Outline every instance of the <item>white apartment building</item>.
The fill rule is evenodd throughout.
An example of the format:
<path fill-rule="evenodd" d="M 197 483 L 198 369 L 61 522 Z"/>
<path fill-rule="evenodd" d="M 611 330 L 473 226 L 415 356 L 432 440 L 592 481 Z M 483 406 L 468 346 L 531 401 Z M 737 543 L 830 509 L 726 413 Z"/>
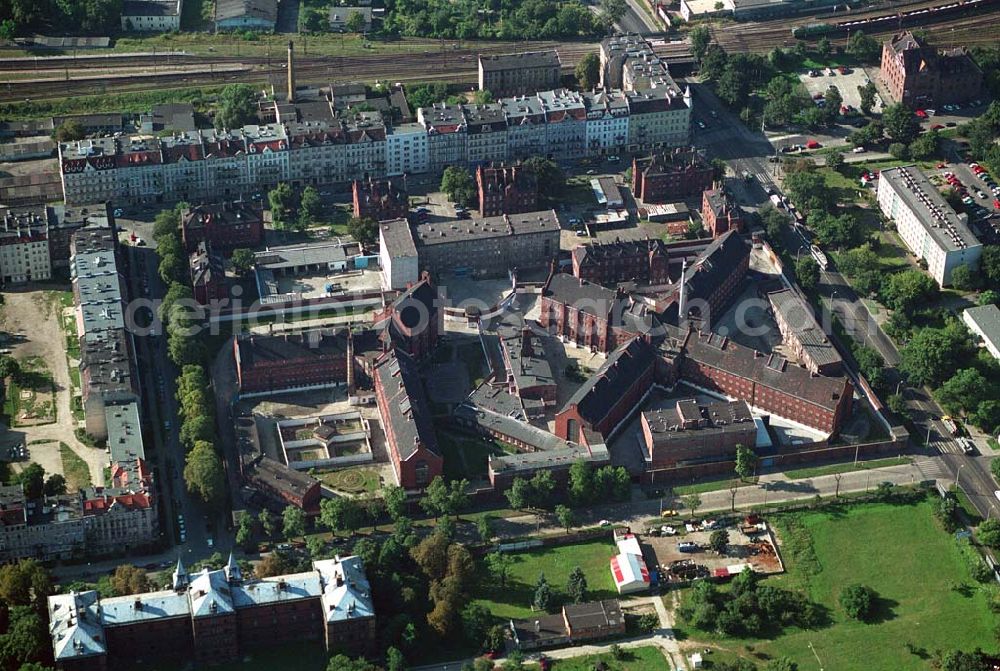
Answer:
<path fill-rule="evenodd" d="M 995 359 L 1000 360 L 1000 308 L 996 305 L 986 305 L 964 309 L 962 316 L 963 320 L 973 334 L 981 340 L 986 348 Z"/>
<path fill-rule="evenodd" d="M 418 122 L 424 126 L 428 134 L 429 166 L 430 172 L 438 172 L 449 166 L 465 164 L 467 156 L 467 127 L 464 113 L 460 105 L 435 104 L 430 108 L 419 108 L 417 115 Z"/>
<path fill-rule="evenodd" d="M 942 288 L 950 284 L 953 269 L 964 264 L 974 270 L 978 268 L 983 247 L 968 227 L 966 215 L 956 213 L 922 172 L 915 165 L 881 170 L 877 194 L 878 203 L 883 214 L 893 220 L 900 237 L 914 255 L 926 262 L 929 273 Z"/>
<path fill-rule="evenodd" d="M 51 262 L 48 235 L 49 229 L 45 206 L 38 211 L 13 212 L 9 210 L 0 210 L 0 286 L 27 282 L 47 280 L 51 278 Z"/>
<path fill-rule="evenodd" d="M 123 32 L 168 32 L 180 30 L 180 19 L 183 0 L 126 0 L 122 7 L 121 24 Z"/>
<path fill-rule="evenodd" d="M 628 102 L 622 91 L 610 91 L 587 92 L 583 94 L 587 110 L 586 133 L 586 152 L 591 155 L 600 155 L 616 151 L 625 145 L 628 139 L 629 119 Z"/>
<path fill-rule="evenodd" d="M 427 172 L 429 164 L 428 143 L 428 135 L 426 129 L 418 123 L 406 123 L 394 127 L 387 132 L 386 141 L 386 172 L 388 176 L 397 176 L 405 174 L 417 174 Z"/>

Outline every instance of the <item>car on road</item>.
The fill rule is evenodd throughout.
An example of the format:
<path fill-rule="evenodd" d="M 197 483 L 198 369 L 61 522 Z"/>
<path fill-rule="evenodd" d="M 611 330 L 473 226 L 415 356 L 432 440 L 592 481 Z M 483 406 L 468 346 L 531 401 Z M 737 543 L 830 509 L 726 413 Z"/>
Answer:
<path fill-rule="evenodd" d="M 581 220 L 575 217 L 572 217 L 568 219 L 568 224 L 572 226 L 576 226 L 580 224 L 581 224 Z"/>
<path fill-rule="evenodd" d="M 596 170 L 592 169 L 590 169 L 586 171 L 587 176 L 588 175 L 592 175 L 591 176 L 596 174 Z"/>
<path fill-rule="evenodd" d="M 611 526 L 611 522 L 607 519 L 603 519 L 598 522 L 598 526 L 604 527 Z"/>
<path fill-rule="evenodd" d="M 586 230 L 582 229 L 577 229 L 574 234 L 578 237 L 588 237 L 589 235 Z"/>
<path fill-rule="evenodd" d="M 698 120 L 697 122 L 696 120 L 697 125 L 700 129 L 704 129 L 707 128 L 706 124 L 702 121 Z"/>
<path fill-rule="evenodd" d="M 120 217 L 124 215 L 124 210 L 121 208 L 117 208 L 113 211 L 113 215 L 116 217 Z"/>

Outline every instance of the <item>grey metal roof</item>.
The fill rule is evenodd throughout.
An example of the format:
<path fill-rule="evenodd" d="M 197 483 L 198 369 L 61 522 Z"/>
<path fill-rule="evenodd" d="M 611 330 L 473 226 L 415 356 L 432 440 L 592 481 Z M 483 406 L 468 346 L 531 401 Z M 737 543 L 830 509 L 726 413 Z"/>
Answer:
<path fill-rule="evenodd" d="M 561 62 L 557 50 L 546 50 L 544 51 L 523 52 L 499 55 L 495 54 L 485 55 L 479 54 L 479 63 L 485 72 L 502 70 L 547 67 L 561 67 Z"/>
<path fill-rule="evenodd" d="M 498 216 L 440 223 L 428 223 L 418 224 L 413 227 L 413 237 L 417 240 L 419 245 L 431 245 L 452 243 L 458 240 L 467 240 L 488 239 L 508 236 L 559 231 L 560 227 L 555 210 L 543 210 L 534 212 Z"/>
<path fill-rule="evenodd" d="M 913 165 L 881 170 L 879 178 L 887 184 L 916 216 L 916 220 L 941 249 L 953 251 L 979 246 L 980 243 L 968 226 L 967 217 L 958 215 L 920 169 Z"/>
<path fill-rule="evenodd" d="M 54 657 L 58 661 L 107 654 L 100 618 L 99 594 L 92 590 L 80 593 L 72 592 L 48 597 L 49 629 L 52 640 Z"/>
<path fill-rule="evenodd" d="M 413 236 L 407 219 L 402 218 L 380 222 L 380 236 L 391 258 L 410 257 L 417 257 L 417 252 Z"/>
<path fill-rule="evenodd" d="M 172 590 L 162 591 L 102 599 L 100 603 L 102 624 L 107 627 L 178 617 L 190 617 L 190 604 L 186 593 L 179 593 Z"/>
<path fill-rule="evenodd" d="M 238 585 L 234 587 L 232 593 L 235 606 L 239 608 L 319 597 L 322 591 L 320 574 L 314 571 L 277 576 Z"/>
<path fill-rule="evenodd" d="M 192 617 L 210 617 L 235 611 L 232 588 L 223 570 L 210 570 L 206 568 L 201 572 L 192 576 L 188 592 L 190 596 L 191 612 Z"/>
<path fill-rule="evenodd" d="M 362 560 L 357 555 L 313 562 L 313 567 L 319 574 L 322 584 L 322 599 L 325 622 L 335 622 L 370 617 L 375 615 L 370 586 L 366 576 Z"/>
<path fill-rule="evenodd" d="M 274 247 L 270 247 L 262 251 L 255 252 L 254 261 L 257 267 L 270 270 L 276 270 L 311 265 L 324 265 L 335 262 L 342 262 L 361 253 L 360 245 L 352 240 L 335 239 L 330 241 L 315 241 L 307 243 Z"/>
<path fill-rule="evenodd" d="M 843 360 L 827 335 L 815 320 L 812 308 L 790 289 L 784 289 L 780 291 L 768 293 L 768 298 L 774 310 L 781 313 L 784 322 L 801 344 L 807 354 L 817 366 L 839 363 Z"/>
<path fill-rule="evenodd" d="M 1000 349 L 1000 308 L 996 305 L 987 305 L 968 308 L 964 311 L 968 316 L 979 328 L 995 349 Z"/>

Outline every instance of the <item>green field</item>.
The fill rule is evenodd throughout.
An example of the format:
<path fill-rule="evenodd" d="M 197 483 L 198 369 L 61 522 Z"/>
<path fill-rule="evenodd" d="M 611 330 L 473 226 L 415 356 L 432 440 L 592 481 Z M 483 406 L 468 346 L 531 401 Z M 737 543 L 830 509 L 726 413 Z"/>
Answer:
<path fill-rule="evenodd" d="M 565 590 L 570 572 L 579 565 L 586 575 L 588 587 L 587 600 L 617 597 L 608 563 L 615 552 L 615 545 L 609 539 L 512 554 L 514 562 L 510 579 L 504 589 L 499 589 L 494 580 L 487 578 L 478 586 L 473 601 L 484 604 L 497 618 L 527 618 L 532 616 L 531 604 L 536 583 L 540 573 L 544 573 L 553 591 L 554 601 L 557 606 L 565 597 Z M 482 575 L 488 575 L 484 567 Z"/>
<path fill-rule="evenodd" d="M 676 496 L 683 496 L 730 489 L 734 481 L 739 481 L 740 488 L 756 484 L 756 479 L 752 478 L 745 480 L 740 480 L 734 473 L 734 476 L 727 478 L 694 483 L 693 484 L 676 486 L 671 489 Z"/>
<path fill-rule="evenodd" d="M 88 464 L 79 456 L 64 442 L 60 442 L 60 455 L 62 464 L 63 474 L 66 480 L 67 486 L 70 491 L 82 489 L 88 487 L 92 484 L 90 472 Z"/>
<path fill-rule="evenodd" d="M 806 468 L 796 469 L 784 471 L 784 475 L 793 480 L 845 473 L 860 470 L 867 470 L 886 467 L 906 465 L 912 463 L 912 459 L 908 457 L 898 457 L 864 461 L 835 464 Z"/>
<path fill-rule="evenodd" d="M 380 485 L 379 476 L 379 469 L 368 466 L 356 466 L 332 471 L 314 471 L 313 476 L 330 487 L 338 490 L 357 494 L 377 491 Z"/>
<path fill-rule="evenodd" d="M 558 660 L 553 663 L 552 668 L 561 671 L 592 671 L 598 664 L 604 662 L 606 671 L 661 671 L 670 667 L 666 663 L 664 654 L 659 648 L 652 646 L 627 649 L 623 651 L 621 660 L 615 660 L 610 653 L 598 655 L 591 655 L 563 660 Z"/>
<path fill-rule="evenodd" d="M 800 671 L 827 669 L 849 671 L 929 669 L 927 656 L 938 650 L 985 648 L 988 652 L 996 648 L 993 631 L 997 618 L 987 608 L 987 593 L 970 579 L 957 543 L 936 524 L 930 500 L 910 505 L 872 504 L 840 507 L 777 519 L 788 572 L 767 582 L 805 591 L 811 599 L 829 610 L 830 625 L 811 631 L 791 629 L 773 639 L 748 641 L 719 638 L 711 634 L 688 632 L 692 638 L 710 639 L 724 649 L 745 655 L 750 644 L 756 653 L 789 657 L 798 663 Z M 877 618 L 869 624 L 848 619 L 837 602 L 842 586 L 858 582 L 874 588 L 879 598 Z M 802 532 L 793 539 L 788 520 L 798 520 Z M 791 549 L 809 547 L 810 542 L 815 557 Z"/>
<path fill-rule="evenodd" d="M 500 455 L 504 453 L 499 443 L 493 440 L 485 441 L 477 436 L 469 436 L 447 431 L 439 431 L 437 436 L 444 460 L 444 475 L 449 480 L 486 478 L 488 470 L 488 456 L 493 455 Z"/>

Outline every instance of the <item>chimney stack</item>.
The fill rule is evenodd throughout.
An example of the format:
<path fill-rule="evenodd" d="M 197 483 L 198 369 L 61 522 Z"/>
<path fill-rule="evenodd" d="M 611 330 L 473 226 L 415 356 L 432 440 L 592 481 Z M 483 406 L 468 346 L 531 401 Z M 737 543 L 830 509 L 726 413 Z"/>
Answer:
<path fill-rule="evenodd" d="M 287 101 L 290 103 L 294 102 L 295 94 L 294 60 L 294 46 L 291 40 L 288 42 L 287 61 Z"/>

